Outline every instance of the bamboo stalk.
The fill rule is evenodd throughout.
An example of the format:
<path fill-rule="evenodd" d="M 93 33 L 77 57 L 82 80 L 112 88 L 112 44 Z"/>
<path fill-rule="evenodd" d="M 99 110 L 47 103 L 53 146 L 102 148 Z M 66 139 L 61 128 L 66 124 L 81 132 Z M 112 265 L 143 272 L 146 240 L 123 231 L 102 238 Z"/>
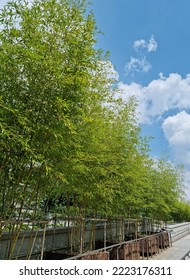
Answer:
<path fill-rule="evenodd" d="M 40 260 L 44 259 L 43 258 L 44 251 L 45 241 L 46 227 L 46 223 L 44 224 L 44 228 L 42 242 L 41 255 Z"/>
<path fill-rule="evenodd" d="M 82 254 L 83 250 L 83 221 L 84 220 L 80 219 L 80 254 Z"/>
<path fill-rule="evenodd" d="M 24 241 L 25 235 L 24 233 L 20 243 L 17 251 L 17 255 L 15 259 L 17 260 L 18 258 L 18 256 L 20 252 L 21 247 Z"/>
<path fill-rule="evenodd" d="M 31 249 L 32 244 L 33 240 L 32 242 L 32 237 L 34 230 L 34 223 L 35 223 L 33 220 L 32 224 L 32 228 L 30 234 L 30 239 L 28 245 L 28 252 L 30 247 Z M 28 259 L 28 255 L 27 253 L 26 259 Z M 28 224 L 29 224 L 29 223 L 28 222 Z"/>
<path fill-rule="evenodd" d="M 104 223 L 104 249 L 106 246 L 106 228 L 107 224 L 106 226 L 106 220 Z"/>
<path fill-rule="evenodd" d="M 30 260 L 31 256 L 34 246 L 34 244 L 35 244 L 38 233 L 39 229 L 37 229 L 34 237 L 32 245 L 30 249 L 29 255 L 28 255 L 27 259 Z"/>
<path fill-rule="evenodd" d="M 20 228 L 21 230 L 22 224 L 24 222 L 19 222 L 19 221 L 15 224 L 17 224 L 16 227 L 16 231 L 14 228 L 14 224 L 13 227 L 13 233 L 12 231 L 13 238 L 11 243 L 10 244 L 9 253 L 9 257 L 7 258 L 11 259 L 13 255 L 14 250 L 16 246 L 17 241 L 20 233 Z M 13 234 L 14 232 L 14 236 Z"/>

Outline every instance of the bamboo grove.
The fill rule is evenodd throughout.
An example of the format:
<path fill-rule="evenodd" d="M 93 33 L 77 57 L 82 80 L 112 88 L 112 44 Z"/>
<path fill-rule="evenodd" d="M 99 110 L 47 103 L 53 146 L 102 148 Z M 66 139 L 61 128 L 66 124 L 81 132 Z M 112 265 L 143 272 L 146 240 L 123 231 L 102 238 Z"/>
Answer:
<path fill-rule="evenodd" d="M 34 219 L 47 217 L 47 213 L 58 214 L 64 216 L 101 218 L 108 217 L 128 217 L 133 218 L 147 216 L 159 219 L 190 220 L 190 206 L 183 198 L 183 171 L 164 158 L 153 160 L 149 155 L 149 140 L 141 135 L 141 128 L 138 123 L 135 109 L 137 105 L 135 98 L 131 98 L 126 101 L 116 98 L 117 86 L 110 73 L 110 67 L 109 56 L 102 51 L 96 48 L 97 27 L 88 1 L 82 0 L 36 0 L 28 2 L 24 0 L 16 0 L 5 5 L 0 14 L 0 151 L 0 213 L 1 219 L 28 218 Z"/>

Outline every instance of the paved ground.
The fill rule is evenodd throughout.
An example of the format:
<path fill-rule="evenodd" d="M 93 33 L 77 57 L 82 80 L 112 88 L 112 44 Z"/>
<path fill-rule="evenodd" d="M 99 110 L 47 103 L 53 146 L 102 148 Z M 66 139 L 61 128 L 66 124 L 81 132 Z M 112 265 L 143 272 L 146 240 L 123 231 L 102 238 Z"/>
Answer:
<path fill-rule="evenodd" d="M 181 239 L 180 239 L 172 244 L 172 247 L 166 248 L 168 249 L 162 250 L 164 251 L 160 253 L 156 255 L 155 255 L 151 258 L 148 260 L 180 260 L 190 249 L 190 234 L 187 235 Z"/>

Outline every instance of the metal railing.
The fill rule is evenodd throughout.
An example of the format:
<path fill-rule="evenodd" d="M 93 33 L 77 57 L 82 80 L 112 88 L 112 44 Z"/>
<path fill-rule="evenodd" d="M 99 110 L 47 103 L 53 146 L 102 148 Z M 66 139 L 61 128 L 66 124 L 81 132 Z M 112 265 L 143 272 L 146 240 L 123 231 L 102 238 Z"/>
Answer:
<path fill-rule="evenodd" d="M 180 259 L 183 260 L 190 260 L 190 250 Z"/>
<path fill-rule="evenodd" d="M 190 227 L 186 228 L 182 230 L 180 230 L 173 234 L 172 237 L 173 242 L 174 242 L 180 239 L 189 234 L 190 234 Z"/>

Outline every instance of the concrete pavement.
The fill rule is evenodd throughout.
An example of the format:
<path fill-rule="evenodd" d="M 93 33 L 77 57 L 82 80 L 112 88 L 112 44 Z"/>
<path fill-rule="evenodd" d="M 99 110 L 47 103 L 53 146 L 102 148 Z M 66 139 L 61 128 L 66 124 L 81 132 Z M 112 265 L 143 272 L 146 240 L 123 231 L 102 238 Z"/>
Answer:
<path fill-rule="evenodd" d="M 149 260 L 180 260 L 190 249 L 190 234 L 189 234 L 184 237 L 173 243 L 172 246 L 164 250 L 158 254 L 154 255 L 151 259 L 150 257 Z"/>

